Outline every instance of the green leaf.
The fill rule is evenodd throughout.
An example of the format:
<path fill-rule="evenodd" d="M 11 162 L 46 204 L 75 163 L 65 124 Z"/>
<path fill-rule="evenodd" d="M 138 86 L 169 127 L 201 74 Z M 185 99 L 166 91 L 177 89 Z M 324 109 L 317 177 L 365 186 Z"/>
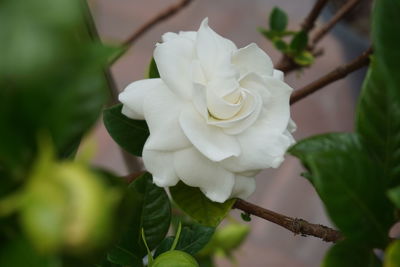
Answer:
<path fill-rule="evenodd" d="M 391 204 L 386 196 L 385 188 L 380 179 L 380 171 L 362 147 L 358 137 L 353 134 L 327 134 L 306 139 L 300 142 L 290 149 L 290 153 L 299 158 L 310 172 L 310 180 L 316 189 L 323 202 L 330 217 L 346 237 L 358 240 L 371 247 L 384 247 L 388 241 L 387 232 L 393 222 Z"/>
<path fill-rule="evenodd" d="M 400 240 L 396 240 L 387 247 L 389 248 L 386 249 L 384 261 L 384 267 L 400 267 Z"/>
<path fill-rule="evenodd" d="M 320 267 L 354 267 L 358 266 L 367 267 L 378 267 L 382 265 L 371 249 L 361 247 L 360 243 L 353 243 L 348 240 L 344 240 L 334 245 L 327 253 Z"/>
<path fill-rule="evenodd" d="M 269 40 L 271 40 L 271 41 L 277 38 L 279 38 L 278 33 L 273 31 L 270 31 L 264 28 L 258 28 L 258 30 L 263 36 Z"/>
<path fill-rule="evenodd" d="M 210 240 L 214 232 L 214 227 L 208 227 L 197 224 L 191 224 L 193 225 L 183 227 L 182 232 L 181 230 L 180 238 L 177 245 L 176 250 L 184 251 L 192 255 L 194 255 L 202 249 Z M 156 257 L 164 252 L 168 251 L 170 249 L 174 239 L 174 237 L 168 237 L 163 241 L 157 249 L 155 256 Z"/>
<path fill-rule="evenodd" d="M 280 51 L 284 53 L 287 53 L 288 49 L 288 44 L 287 46 L 286 42 L 281 39 L 278 39 L 273 42 L 275 47 Z"/>
<path fill-rule="evenodd" d="M 363 138 L 364 144 L 368 149 L 382 170 L 382 180 L 388 186 L 395 186 L 400 184 L 400 84 L 398 62 L 400 62 L 400 55 L 399 50 L 400 38 L 392 33 L 400 31 L 400 22 L 398 16 L 398 12 L 400 12 L 400 2 L 383 0 L 376 2 L 374 10 L 373 37 L 375 46 L 374 49 L 374 57 L 370 66 L 367 77 L 363 85 L 362 91 L 357 111 L 357 121 L 356 125 L 357 131 Z"/>
<path fill-rule="evenodd" d="M 30 245 L 28 241 L 21 237 L 14 237 L 14 240 L 7 240 L 5 243 L 3 239 L 0 248 L 0 266 L 9 267 L 19 267 L 23 266 L 36 267 L 60 267 L 60 260 L 53 256 L 45 256 L 40 254 Z"/>
<path fill-rule="evenodd" d="M 173 199 L 178 206 L 188 215 L 196 221 L 201 224 L 205 226 L 215 227 L 222 221 L 229 212 L 235 202 L 234 198 L 223 203 L 214 202 L 210 200 L 201 192 L 199 188 L 192 187 L 188 186 L 181 182 L 180 182 L 175 186 L 170 188 L 170 192 Z"/>
<path fill-rule="evenodd" d="M 388 195 L 390 199 L 396 206 L 396 207 L 400 209 L 400 186 L 399 186 L 397 187 L 396 187 L 388 191 Z"/>
<path fill-rule="evenodd" d="M 104 124 L 110 135 L 114 140 L 117 144 L 130 153 L 137 156 L 141 156 L 142 154 L 143 147 L 149 135 L 149 130 L 145 121 L 134 120 L 127 117 L 121 113 L 122 108 L 122 104 L 118 104 L 104 110 L 104 114 L 103 118 Z"/>
<path fill-rule="evenodd" d="M 103 70 L 107 63 L 109 57 L 113 51 L 109 48 L 90 38 L 84 19 L 84 13 L 81 8 L 81 2 L 77 0 L 33 1 L 16 0 L 14 1 L 3 1 L 0 13 L 0 23 L 3 29 L 0 34 L 0 49 L 2 53 L 2 58 L 0 64 L 0 129 L 8 129 L 0 132 L 0 164 L 17 172 L 16 176 L 21 179 L 26 176 L 24 172 L 31 164 L 37 150 L 37 135 L 43 133 L 50 135 L 57 148 L 58 155 L 65 156 L 72 146 L 95 123 L 107 98 L 107 86 Z M 17 36 L 14 29 L 18 29 Z"/>
<path fill-rule="evenodd" d="M 382 70 L 385 75 L 386 82 L 391 89 L 398 93 L 397 94 L 396 103 L 400 94 L 400 75 L 398 75 L 399 71 L 400 53 L 398 48 L 400 43 L 400 36 L 396 33 L 400 32 L 400 20 L 399 16 L 400 10 L 400 2 L 397 0 L 380 0 L 375 3 L 373 10 L 373 34 L 372 34 L 374 46 L 374 53 L 380 62 Z"/>
<path fill-rule="evenodd" d="M 274 7 L 270 15 L 269 22 L 270 29 L 273 31 L 281 32 L 285 31 L 285 30 L 287 26 L 288 20 L 287 14 L 281 9 L 277 7 Z"/>
<path fill-rule="evenodd" d="M 154 56 L 151 60 L 151 61 L 149 65 L 148 74 L 148 78 L 160 78 L 160 76 L 156 63 L 154 59 Z"/>
<path fill-rule="evenodd" d="M 135 257 L 140 259 L 147 254 L 141 235 L 141 230 L 143 227 L 146 240 L 150 250 L 153 250 L 163 240 L 169 229 L 171 218 L 171 208 L 169 199 L 164 189 L 156 186 L 152 181 L 152 176 L 148 173 L 146 173 L 138 178 L 129 185 L 129 211 L 130 219 L 122 233 L 120 240 L 115 244 L 113 248 L 108 254 L 108 259 L 115 263 L 124 265 L 135 266 L 132 261 L 129 265 L 126 261 L 130 259 L 133 261 Z"/>
<path fill-rule="evenodd" d="M 307 66 L 311 65 L 314 61 L 315 59 L 313 55 L 308 51 L 302 51 L 301 53 L 294 56 L 294 61 L 298 64 L 302 66 Z"/>
<path fill-rule="evenodd" d="M 292 40 L 290 44 L 290 49 L 296 53 L 298 53 L 306 49 L 307 47 L 308 41 L 308 37 L 307 33 L 303 31 L 298 31 L 300 32 L 296 33 Z"/>

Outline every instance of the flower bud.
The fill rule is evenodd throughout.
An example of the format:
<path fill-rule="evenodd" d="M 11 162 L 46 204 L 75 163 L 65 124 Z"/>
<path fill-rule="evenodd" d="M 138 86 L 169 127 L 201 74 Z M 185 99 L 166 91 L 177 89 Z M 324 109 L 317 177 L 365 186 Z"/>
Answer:
<path fill-rule="evenodd" d="M 82 253 L 104 244 L 108 238 L 114 211 L 120 199 L 120 193 L 118 189 L 107 187 L 103 179 L 82 163 L 70 162 L 57 162 L 53 160 L 51 155 L 44 154 L 36 165 L 25 188 L 25 195 L 20 214 L 22 226 L 31 241 L 40 252 L 50 253 L 64 248 L 73 252 L 78 252 Z"/>
<path fill-rule="evenodd" d="M 174 251 L 168 251 L 158 256 L 154 261 L 151 266 L 152 267 L 197 267 L 199 266 L 196 260 L 189 254 L 185 252 L 176 250 L 172 250 Z"/>

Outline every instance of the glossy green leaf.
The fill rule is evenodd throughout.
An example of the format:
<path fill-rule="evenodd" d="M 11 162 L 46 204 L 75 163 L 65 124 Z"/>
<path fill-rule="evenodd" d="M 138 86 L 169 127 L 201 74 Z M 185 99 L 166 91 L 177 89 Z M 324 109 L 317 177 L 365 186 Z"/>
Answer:
<path fill-rule="evenodd" d="M 149 135 L 149 130 L 145 121 L 135 120 L 131 119 L 127 117 L 121 113 L 122 108 L 122 104 L 118 104 L 114 106 L 106 109 L 105 108 L 103 118 L 104 124 L 110 135 L 114 140 L 117 144 L 130 153 L 137 156 L 141 156 L 142 154 L 143 147 Z"/>
<path fill-rule="evenodd" d="M 191 224 L 193 225 L 183 227 L 180 236 L 178 243 L 176 247 L 176 250 L 184 251 L 192 255 L 194 255 L 204 247 L 210 240 L 214 232 L 214 227 L 208 227 L 196 224 Z M 164 252 L 170 249 L 174 239 L 174 237 L 168 237 L 163 241 L 157 249 L 155 256 L 159 255 Z"/>
<path fill-rule="evenodd" d="M 384 267 L 400 267 L 400 240 L 393 241 L 388 247 L 385 252 L 384 265 Z"/>
<path fill-rule="evenodd" d="M 215 227 L 224 219 L 231 209 L 235 201 L 234 199 L 228 200 L 224 203 L 220 203 L 214 202 L 210 200 L 201 192 L 199 188 L 190 187 L 181 182 L 180 182 L 175 186 L 170 188 L 170 192 L 173 199 L 178 206 L 188 215 L 196 221 L 201 224 L 205 226 Z"/>
<path fill-rule="evenodd" d="M 385 76 L 385 80 L 389 87 L 395 92 L 392 93 L 397 93 L 395 102 L 397 102 L 400 94 L 400 76 L 399 74 L 400 50 L 398 49 L 400 42 L 400 36 L 396 33 L 400 32 L 400 20 L 399 16 L 400 10 L 400 1 L 396 0 L 380 0 L 375 3 L 373 11 L 373 34 L 372 34 L 374 45 L 374 53 L 379 60 L 381 65 L 380 66 Z"/>
<path fill-rule="evenodd" d="M 290 153 L 299 158 L 310 172 L 310 180 L 316 189 L 324 204 L 329 215 L 345 236 L 354 240 L 358 240 L 371 247 L 384 247 L 388 240 L 387 233 L 393 221 L 393 216 L 390 202 L 387 198 L 385 188 L 380 179 L 380 170 L 376 166 L 375 162 L 369 158 L 357 136 L 353 134 L 326 134 L 305 139 L 290 149 Z"/>
<path fill-rule="evenodd" d="M 280 32 L 285 31 L 286 28 L 288 23 L 288 18 L 286 13 L 281 9 L 275 6 L 271 12 L 269 20 L 269 25 L 271 30 L 274 31 Z"/>
<path fill-rule="evenodd" d="M 153 57 L 149 65 L 148 74 L 148 78 L 160 78 L 160 75 L 155 61 Z"/>
<path fill-rule="evenodd" d="M 354 267 L 358 266 L 367 267 L 377 267 L 382 266 L 380 262 L 371 249 L 361 247 L 363 243 L 357 243 L 349 242 L 349 240 L 344 240 L 332 246 L 325 256 L 325 257 L 320 267 Z"/>
<path fill-rule="evenodd" d="M 308 37 L 307 33 L 303 31 L 298 31 L 300 32 L 296 33 L 291 42 L 290 45 L 291 50 L 297 53 L 302 51 L 306 49 L 307 47 L 308 41 Z"/>
<path fill-rule="evenodd" d="M 135 256 L 140 259 L 147 253 L 141 237 L 141 230 L 143 227 L 148 247 L 152 250 L 163 240 L 169 229 L 171 218 L 171 208 L 169 199 L 164 189 L 156 186 L 152 181 L 152 177 L 148 172 L 131 183 L 128 192 L 130 200 L 129 210 L 130 220 L 126 225 L 119 240 L 108 254 L 108 259 L 115 263 L 131 266 L 134 263 L 127 264 L 126 260 L 133 260 Z"/>
<path fill-rule="evenodd" d="M 377 1 L 374 10 L 373 37 L 375 46 L 374 51 L 374 57 L 369 69 L 367 77 L 363 85 L 362 92 L 357 111 L 357 131 L 363 138 L 364 144 L 373 156 L 376 162 L 382 170 L 382 179 L 385 184 L 389 186 L 400 185 L 400 86 L 399 71 L 400 53 L 398 48 L 400 43 L 400 38 L 392 33 L 400 31 L 400 25 L 398 17 L 398 12 L 400 12 L 400 1 L 383 0 Z"/>

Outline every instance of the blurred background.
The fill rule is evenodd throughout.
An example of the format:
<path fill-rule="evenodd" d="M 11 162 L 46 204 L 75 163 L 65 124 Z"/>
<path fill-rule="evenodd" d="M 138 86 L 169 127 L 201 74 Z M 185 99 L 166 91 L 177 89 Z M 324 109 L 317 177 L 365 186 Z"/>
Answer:
<path fill-rule="evenodd" d="M 313 0 L 292 1 L 288 0 L 194 0 L 189 6 L 173 17 L 155 27 L 147 33 L 121 58 L 113 66 L 112 71 L 120 91 L 131 82 L 143 78 L 152 55 L 155 43 L 159 41 L 162 34 L 169 31 L 174 32 L 185 30 L 197 30 L 202 19 L 208 16 L 210 25 L 215 31 L 236 43 L 239 48 L 252 42 L 256 43 L 270 55 L 275 63 L 279 60 L 280 55 L 266 39 L 257 31 L 257 27 L 267 27 L 269 13 L 274 6 L 279 6 L 289 14 L 289 29 L 298 30 L 300 24 L 313 5 Z M 246 242 L 235 255 L 238 266 L 278 266 L 303 267 L 318 266 L 329 244 L 312 237 L 295 236 L 289 231 L 269 222 L 253 217 L 250 223 L 252 227 L 251 233 Z M 258 175 L 256 193 L 248 200 L 261 206 L 292 217 L 299 217 L 314 223 L 330 225 L 318 196 L 307 180 L 301 177 L 302 168 L 295 158 L 289 156 L 279 169 L 267 170 Z M 297 140 L 313 135 L 328 132 L 344 132 L 353 130 L 354 107 L 356 94 L 362 79 L 363 69 L 297 103 L 292 108 L 292 117 L 299 127 L 295 135 Z M 175 0 L 89 0 L 99 33 L 105 42 L 114 43 L 122 42 L 144 23 L 164 9 L 177 2 Z M 319 45 L 324 48 L 324 55 L 316 60 L 312 68 L 299 72 L 294 72 L 285 77 L 286 82 L 295 89 L 300 88 L 360 54 L 368 44 L 367 38 L 360 35 L 358 30 L 354 33 L 342 24 L 337 26 L 333 32 L 327 35 Z M 122 175 L 128 173 L 118 148 L 100 121 L 93 132 L 99 147 L 94 163 L 108 168 Z M 317 22 L 317 27 L 330 17 L 330 11 L 327 7 Z M 220 258 L 218 266 L 233 266 L 229 261 Z M 368 19 L 363 25 L 368 25 Z"/>

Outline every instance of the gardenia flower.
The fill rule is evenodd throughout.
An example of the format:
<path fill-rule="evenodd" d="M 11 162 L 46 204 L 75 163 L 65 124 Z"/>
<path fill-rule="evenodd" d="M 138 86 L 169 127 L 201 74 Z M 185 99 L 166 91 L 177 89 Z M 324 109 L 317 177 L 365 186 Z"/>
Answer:
<path fill-rule="evenodd" d="M 239 49 L 229 40 L 220 36 L 211 29 L 206 17 L 197 32 L 192 31 L 175 33 L 167 32 L 162 37 L 163 42 L 156 45 L 154 57 L 161 78 L 140 80 L 132 83 L 118 96 L 123 105 L 122 113 L 131 119 L 146 120 L 151 134 L 143 147 L 143 159 L 146 169 L 153 174 L 154 183 L 162 188 L 176 185 L 180 180 L 187 185 L 198 188 L 212 201 L 223 202 L 232 197 L 247 198 L 255 189 L 255 175 L 265 168 L 276 168 L 283 162 L 285 151 L 294 141 L 292 136 L 295 126 L 290 117 L 289 99 L 292 90 L 283 80 L 283 72 L 273 69 L 272 59 L 254 43 Z"/>

